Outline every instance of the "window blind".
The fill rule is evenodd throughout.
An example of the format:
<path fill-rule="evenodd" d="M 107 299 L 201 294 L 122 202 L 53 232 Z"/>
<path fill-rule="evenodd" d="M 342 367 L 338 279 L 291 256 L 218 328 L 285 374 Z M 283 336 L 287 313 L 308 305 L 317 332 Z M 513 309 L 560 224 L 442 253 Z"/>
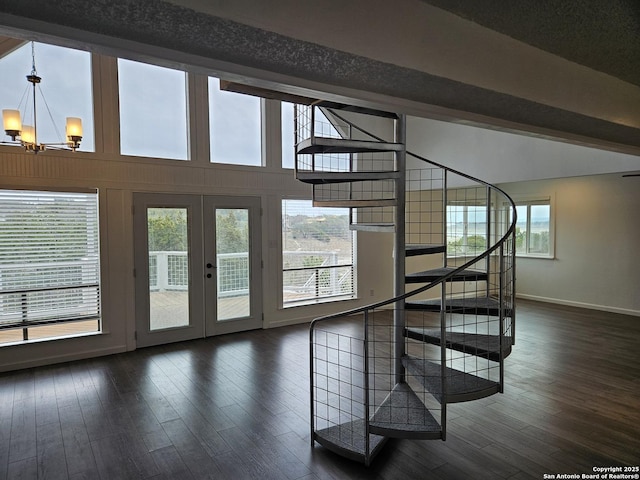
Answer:
<path fill-rule="evenodd" d="M 97 193 L 92 193 L 0 190 L 0 329 L 28 327 L 33 325 L 100 318 L 98 207 Z"/>

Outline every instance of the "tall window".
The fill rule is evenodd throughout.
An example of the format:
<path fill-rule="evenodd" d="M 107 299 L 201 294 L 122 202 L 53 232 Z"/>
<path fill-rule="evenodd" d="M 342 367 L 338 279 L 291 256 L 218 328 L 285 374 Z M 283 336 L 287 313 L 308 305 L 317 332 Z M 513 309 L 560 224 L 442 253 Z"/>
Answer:
<path fill-rule="evenodd" d="M 98 212 L 97 193 L 88 193 L 0 190 L 0 344 L 98 331 L 100 315 Z"/>
<path fill-rule="evenodd" d="M 39 142 L 61 143 L 65 141 L 65 117 L 81 117 L 83 124 L 83 136 L 79 151 L 94 151 L 93 99 L 91 85 L 91 55 L 87 52 L 35 42 L 35 56 L 37 73 L 42 79 L 39 87 L 44 99 L 37 92 L 37 122 Z M 25 79 L 32 69 L 31 43 L 29 42 L 0 59 L 0 108 L 17 109 L 23 113 L 23 124 L 33 125 L 32 106 L 25 106 L 26 91 L 33 86 Z"/>
<path fill-rule="evenodd" d="M 118 59 L 118 77 L 119 89 L 121 154 L 182 160 L 188 160 L 187 103 L 186 72 L 122 59 Z"/>
<path fill-rule="evenodd" d="M 516 232 L 516 254 L 521 256 L 544 257 L 553 257 L 553 245 L 551 208 L 550 199 L 542 200 L 523 202 L 516 202 L 517 215 Z"/>
<path fill-rule="evenodd" d="M 258 97 L 220 90 L 220 83 L 218 79 L 209 77 L 209 111 L 210 133 L 210 154 L 211 162 L 240 165 L 255 166 L 262 166 L 261 119 L 261 101 Z"/>
<path fill-rule="evenodd" d="M 329 301 L 338 299 L 355 297 L 353 232 L 349 228 L 349 208 L 313 208 L 309 200 L 282 200 L 283 306 L 290 306 L 306 303 Z"/>

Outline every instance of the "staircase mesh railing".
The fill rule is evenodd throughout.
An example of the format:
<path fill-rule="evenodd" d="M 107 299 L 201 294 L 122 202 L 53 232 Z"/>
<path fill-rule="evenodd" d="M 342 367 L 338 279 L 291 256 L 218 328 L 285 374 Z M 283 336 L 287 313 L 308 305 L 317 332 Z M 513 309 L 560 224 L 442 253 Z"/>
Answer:
<path fill-rule="evenodd" d="M 406 257 L 407 282 L 419 286 L 404 294 L 378 303 L 315 319 L 310 325 L 311 413 L 311 439 L 346 456 L 369 462 L 378 446 L 402 425 L 404 438 L 446 438 L 447 403 L 471 400 L 502 391 L 504 382 L 504 360 L 513 344 L 515 324 L 515 206 L 509 196 L 497 187 L 414 154 L 406 152 L 424 167 L 406 172 L 406 199 L 405 204 L 407 245 L 441 245 L 445 251 L 437 255 L 421 255 Z M 329 116 L 350 123 L 332 110 Z M 364 131 L 351 124 L 349 131 Z M 375 135 L 369 135 L 373 140 L 384 141 Z M 436 269 L 437 274 L 420 275 Z"/>

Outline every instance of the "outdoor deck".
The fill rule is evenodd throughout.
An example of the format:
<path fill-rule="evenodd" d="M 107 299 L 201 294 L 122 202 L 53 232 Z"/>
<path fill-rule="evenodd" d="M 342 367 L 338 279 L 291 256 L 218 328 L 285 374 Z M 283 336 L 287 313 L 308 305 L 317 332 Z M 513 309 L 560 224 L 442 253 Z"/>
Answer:
<path fill-rule="evenodd" d="M 158 329 L 184 325 L 188 322 L 188 293 L 184 291 L 167 291 L 163 292 L 152 292 L 151 299 L 151 324 L 153 329 Z M 95 332 L 99 330 L 99 320 L 84 321 L 72 322 L 29 328 L 29 340 L 36 340 Z M 218 300 L 218 319 L 228 319 L 246 316 L 249 311 L 249 295 L 225 297 Z M 0 344 L 19 342 L 24 338 L 22 328 L 17 329 L 0 331 Z"/>

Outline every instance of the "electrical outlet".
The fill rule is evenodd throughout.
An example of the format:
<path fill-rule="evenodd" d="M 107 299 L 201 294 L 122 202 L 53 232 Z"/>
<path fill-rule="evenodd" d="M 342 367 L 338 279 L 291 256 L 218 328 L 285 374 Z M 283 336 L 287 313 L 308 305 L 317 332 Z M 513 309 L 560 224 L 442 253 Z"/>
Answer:
<path fill-rule="evenodd" d="M 370 296 L 374 296 L 374 289 L 370 289 Z"/>

